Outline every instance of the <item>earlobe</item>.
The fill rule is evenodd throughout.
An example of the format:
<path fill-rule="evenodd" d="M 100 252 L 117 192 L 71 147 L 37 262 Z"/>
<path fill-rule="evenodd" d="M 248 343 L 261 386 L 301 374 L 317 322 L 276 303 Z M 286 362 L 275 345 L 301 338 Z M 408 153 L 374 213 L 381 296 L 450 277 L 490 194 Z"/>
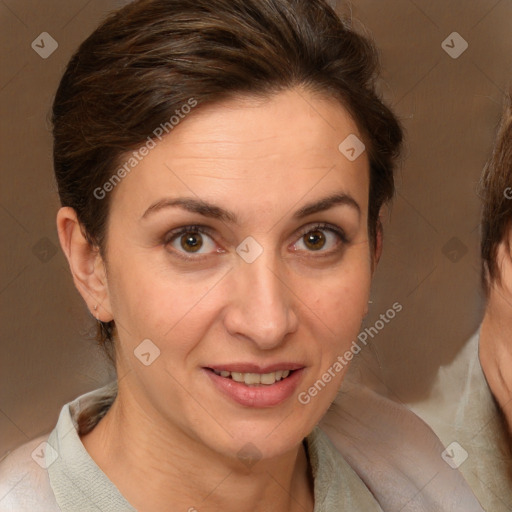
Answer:
<path fill-rule="evenodd" d="M 68 261 L 75 285 L 85 301 L 94 317 L 103 322 L 110 322 L 113 318 L 111 311 L 108 289 L 108 285 L 104 262 L 102 258 L 98 247 L 92 245 L 85 236 L 74 209 L 67 207 L 61 207 L 57 215 L 57 227 L 61 247 Z"/>
<path fill-rule="evenodd" d="M 363 313 L 362 320 L 368 315 L 369 309 L 369 304 L 372 304 L 373 301 L 372 300 L 368 300 L 365 306 Z"/>

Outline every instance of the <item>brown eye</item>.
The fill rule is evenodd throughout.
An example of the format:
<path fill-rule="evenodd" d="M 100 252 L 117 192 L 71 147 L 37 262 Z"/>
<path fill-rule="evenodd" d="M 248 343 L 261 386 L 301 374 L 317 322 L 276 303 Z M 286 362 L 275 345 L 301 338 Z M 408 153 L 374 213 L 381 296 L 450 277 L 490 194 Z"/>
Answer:
<path fill-rule="evenodd" d="M 190 260 L 207 257 L 210 255 L 223 253 L 224 251 L 216 245 L 213 235 L 209 234 L 209 228 L 200 226 L 191 225 L 179 228 L 172 231 L 167 234 L 164 240 L 165 247 L 173 254 Z"/>
<path fill-rule="evenodd" d="M 307 233 L 303 237 L 303 241 L 307 248 L 313 251 L 320 250 L 325 246 L 326 242 L 326 237 L 324 233 L 320 230 L 316 230 Z"/>
<path fill-rule="evenodd" d="M 336 251 L 340 251 L 348 244 L 348 240 L 343 230 L 339 227 L 326 224 L 312 226 L 304 229 L 296 242 L 293 246 L 294 251 L 305 253 L 317 253 L 320 255 L 334 254 Z"/>
<path fill-rule="evenodd" d="M 197 232 L 187 232 L 181 236 L 180 241 L 181 248 L 187 252 L 193 253 L 199 251 L 203 245 L 203 238 L 201 234 Z"/>

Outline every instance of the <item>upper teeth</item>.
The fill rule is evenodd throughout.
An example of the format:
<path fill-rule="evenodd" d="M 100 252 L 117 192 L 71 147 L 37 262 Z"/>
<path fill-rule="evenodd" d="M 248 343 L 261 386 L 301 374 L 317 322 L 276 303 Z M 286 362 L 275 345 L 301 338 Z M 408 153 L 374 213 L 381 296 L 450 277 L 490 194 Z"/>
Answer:
<path fill-rule="evenodd" d="M 224 371 L 212 370 L 218 375 L 225 377 L 230 377 L 237 382 L 243 382 L 247 385 L 256 385 L 260 384 L 269 385 L 274 384 L 275 382 L 285 378 L 290 374 L 290 370 L 281 370 L 274 372 L 264 374 L 252 373 L 245 373 Z"/>

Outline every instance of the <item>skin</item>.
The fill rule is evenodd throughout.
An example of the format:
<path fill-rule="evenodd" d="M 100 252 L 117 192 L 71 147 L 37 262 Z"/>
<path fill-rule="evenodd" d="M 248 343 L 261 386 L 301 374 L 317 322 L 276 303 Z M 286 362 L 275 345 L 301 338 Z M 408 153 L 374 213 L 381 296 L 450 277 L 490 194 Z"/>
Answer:
<path fill-rule="evenodd" d="M 298 402 L 296 395 L 312 386 L 356 338 L 367 307 L 372 272 L 380 251 L 380 235 L 375 254 L 370 253 L 367 225 L 369 168 L 366 152 L 351 163 L 337 148 L 350 133 L 362 137 L 347 111 L 338 103 L 298 88 L 266 98 L 243 97 L 196 109 L 144 158 L 112 192 L 105 261 L 85 240 L 72 208 L 61 208 L 57 220 L 61 244 L 68 259 L 76 285 L 93 314 L 103 322 L 115 319 L 118 331 L 116 342 L 119 394 L 107 414 L 82 441 L 90 455 L 133 506 L 142 511 L 183 510 L 243 510 L 262 511 L 313 510 L 313 485 L 302 443 L 333 402 L 344 375 L 341 371 L 307 406 Z M 213 386 L 203 368 L 219 363 L 248 362 L 264 365 L 286 361 L 305 366 L 295 393 L 279 405 L 263 408 L 243 406 L 226 397 Z M 149 208 L 162 200 L 179 197 L 204 200 L 233 213 L 238 222 L 216 219 L 175 206 Z M 188 224 L 209 226 L 199 253 L 190 254 L 188 246 L 168 234 Z M 294 217 L 298 210 L 336 193 L 347 195 L 357 206 L 338 204 L 300 219 Z M 318 223 L 328 223 L 345 231 L 346 242 L 327 229 L 322 229 L 325 245 L 312 251 L 302 235 L 315 229 Z M 253 263 L 246 263 L 235 250 L 248 235 L 253 237 L 264 251 Z M 160 349 L 160 356 L 146 367 L 133 353 L 143 339 L 150 339 Z M 249 442 L 256 448 L 261 459 L 249 469 L 236 455 Z"/>
<path fill-rule="evenodd" d="M 484 317 L 480 331 L 479 356 L 483 370 L 490 388 L 505 416 L 510 433 L 512 434 L 512 348 L 510 342 L 512 335 L 512 324 L 511 320 L 512 306 L 512 248 L 508 239 L 500 243 L 497 254 L 497 260 L 501 278 L 499 282 L 494 280 L 490 285 L 489 294 Z"/>

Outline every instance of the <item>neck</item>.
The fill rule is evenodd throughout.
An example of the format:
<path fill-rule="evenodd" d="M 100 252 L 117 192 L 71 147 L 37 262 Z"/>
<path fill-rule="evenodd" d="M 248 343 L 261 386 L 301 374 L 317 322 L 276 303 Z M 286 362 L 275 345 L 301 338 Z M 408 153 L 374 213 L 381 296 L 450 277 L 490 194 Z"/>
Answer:
<path fill-rule="evenodd" d="M 484 373 L 490 388 L 505 416 L 509 430 L 512 434 L 512 295 L 511 291 L 494 283 L 491 289 L 485 315 L 481 326 L 479 356 Z"/>
<path fill-rule="evenodd" d="M 116 486 L 124 497 L 139 511 L 163 512 L 170 509 L 197 512 L 222 510 L 227 512 L 240 510 L 290 512 L 313 510 L 313 485 L 306 456 L 302 444 L 295 449 L 271 460 L 260 460 L 251 467 L 244 466 L 240 461 L 226 458 L 192 439 L 182 431 L 160 423 L 150 416 L 134 401 L 129 399 L 130 394 L 120 387 L 117 397 L 106 415 L 91 432 L 82 437 L 83 444 L 95 462 Z"/>

